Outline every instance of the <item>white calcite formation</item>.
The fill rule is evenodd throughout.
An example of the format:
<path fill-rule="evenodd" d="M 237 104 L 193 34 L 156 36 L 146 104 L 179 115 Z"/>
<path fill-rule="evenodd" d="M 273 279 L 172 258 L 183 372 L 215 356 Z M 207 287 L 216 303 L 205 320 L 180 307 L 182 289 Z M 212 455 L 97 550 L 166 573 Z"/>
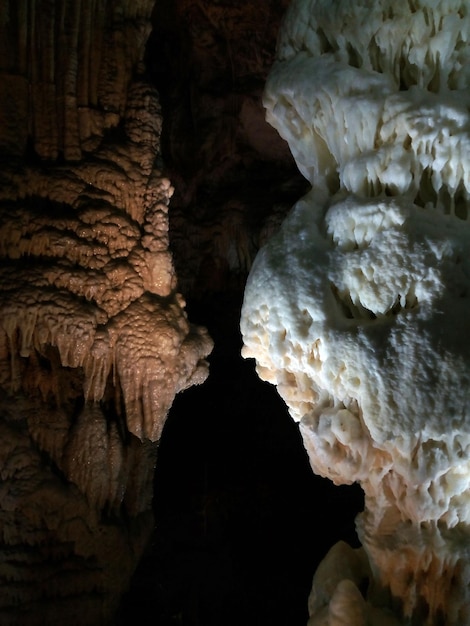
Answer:
<path fill-rule="evenodd" d="M 278 58 L 265 87 L 267 118 L 288 142 L 300 170 L 313 187 L 294 207 L 281 229 L 258 254 L 247 284 L 241 322 L 245 357 L 256 358 L 258 375 L 276 385 L 300 429 L 314 471 L 340 484 L 361 483 L 365 493 L 365 509 L 357 521 L 358 532 L 370 564 L 369 585 L 365 597 L 358 591 L 363 575 L 343 550 L 329 555 L 315 579 L 310 603 L 311 625 L 440 624 L 459 626 L 470 623 L 470 343 L 467 336 L 470 317 L 470 44 L 470 5 L 465 0 L 396 2 L 392 0 L 293 0 L 278 41 Z"/>

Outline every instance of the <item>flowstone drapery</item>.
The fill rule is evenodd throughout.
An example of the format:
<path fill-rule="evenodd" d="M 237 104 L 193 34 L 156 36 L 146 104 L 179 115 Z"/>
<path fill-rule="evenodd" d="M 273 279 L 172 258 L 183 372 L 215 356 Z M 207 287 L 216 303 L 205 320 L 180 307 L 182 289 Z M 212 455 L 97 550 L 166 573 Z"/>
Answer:
<path fill-rule="evenodd" d="M 316 573 L 310 601 L 311 625 L 442 624 L 457 626 L 470 623 L 470 400 L 470 346 L 467 335 L 470 316 L 470 158 L 470 59 L 468 2 L 308 0 L 294 0 L 285 19 L 278 43 L 278 55 L 264 91 L 268 119 L 288 142 L 299 168 L 313 189 L 296 204 L 277 235 L 259 252 L 247 283 L 241 321 L 245 357 L 256 358 L 258 375 L 276 385 L 300 429 L 314 470 L 339 484 L 359 482 L 365 491 L 365 509 L 356 522 L 363 548 L 357 553 L 340 544 L 334 548 Z"/>
<path fill-rule="evenodd" d="M 87 1 L 76 3 L 4 2 L 1 12 L 0 111 L 0 261 L 0 623 L 4 626 L 114 625 L 120 601 L 153 530 L 152 498 L 157 446 L 170 405 L 178 392 L 206 379 L 212 342 L 205 329 L 189 323 L 169 247 L 168 205 L 174 189 L 163 171 L 160 143 L 162 116 L 158 94 L 146 75 L 143 59 L 154 1 Z"/>

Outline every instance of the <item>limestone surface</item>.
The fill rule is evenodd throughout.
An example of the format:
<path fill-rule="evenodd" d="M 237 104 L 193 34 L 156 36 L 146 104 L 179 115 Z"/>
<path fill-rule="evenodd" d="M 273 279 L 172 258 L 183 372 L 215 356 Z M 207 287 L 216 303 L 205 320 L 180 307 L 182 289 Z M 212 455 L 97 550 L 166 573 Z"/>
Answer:
<path fill-rule="evenodd" d="M 469 622 L 470 598 L 468 591 L 470 452 L 470 347 L 466 339 L 470 310 L 469 217 L 470 200 L 468 33 L 470 19 L 468 2 L 418 0 L 411 2 L 293 0 L 281 30 L 277 59 L 266 85 L 264 100 L 268 119 L 288 142 L 299 169 L 312 188 L 294 207 L 282 227 L 257 256 L 247 284 L 241 322 L 245 356 L 256 359 L 259 376 L 275 384 L 299 425 L 314 470 L 338 483 L 361 483 L 367 507 L 358 520 L 358 532 L 372 567 L 367 603 L 361 608 L 362 596 L 338 579 L 338 589 L 330 594 L 329 613 L 318 616 L 316 603 L 311 624 L 383 624 L 382 617 L 372 617 L 372 607 L 383 606 L 405 623 L 458 625 Z"/>

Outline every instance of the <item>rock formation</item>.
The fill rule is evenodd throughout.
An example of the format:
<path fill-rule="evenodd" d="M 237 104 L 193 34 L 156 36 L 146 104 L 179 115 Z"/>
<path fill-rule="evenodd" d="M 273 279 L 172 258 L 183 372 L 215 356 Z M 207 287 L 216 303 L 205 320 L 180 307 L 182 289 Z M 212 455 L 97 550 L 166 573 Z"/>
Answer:
<path fill-rule="evenodd" d="M 254 376 L 252 363 L 240 361 L 239 311 L 246 277 L 260 244 L 276 232 L 287 211 L 306 188 L 286 144 L 264 118 L 261 94 L 273 60 L 279 22 L 290 0 L 241 1 L 209 0 L 79 0 L 5 0 L 0 6 L 0 245 L 2 286 L 0 296 L 0 491 L 0 623 L 13 626 L 78 624 L 116 626 L 192 619 L 205 624 L 304 624 L 312 569 L 337 532 L 353 534 L 352 524 L 334 512 L 317 516 L 317 490 L 333 494 L 328 483 L 310 474 L 297 431 L 276 394 Z M 209 327 L 217 349 L 210 354 L 211 376 L 204 384 L 177 395 L 166 423 L 165 414 L 177 390 L 203 379 L 211 343 L 203 329 L 195 327 L 188 319 Z M 145 545 L 148 549 L 123 604 L 119 601 Z M 303 538 L 313 516 L 319 538 L 306 547 Z M 335 491 L 333 510 L 344 505 L 345 488 Z M 305 499 L 305 487 L 314 485 L 315 500 Z M 149 588 L 138 575 L 143 571 L 151 577 Z M 153 501 L 152 485 L 156 460 L 158 469 Z"/>
<path fill-rule="evenodd" d="M 339 484 L 358 481 L 365 491 L 365 510 L 356 523 L 367 559 L 340 545 L 331 553 L 315 578 L 310 604 L 311 626 L 349 624 L 468 624 L 470 619 L 469 570 L 470 402 L 470 349 L 465 337 L 470 311 L 469 221 L 470 175 L 469 158 L 469 6 L 463 1 L 437 3 L 427 0 L 402 3 L 357 1 L 295 0 L 289 8 L 279 41 L 277 61 L 267 82 L 265 97 L 268 118 L 289 143 L 299 168 L 311 185 L 311 191 L 297 203 L 279 231 L 258 255 L 247 284 L 241 322 L 245 357 L 255 357 L 259 376 L 275 384 L 300 426 L 313 469 Z"/>
<path fill-rule="evenodd" d="M 0 621 L 3 625 L 108 624 L 112 618 L 152 529 L 151 498 L 157 444 L 169 409 L 177 392 L 204 381 L 208 373 L 206 358 L 213 345 L 205 329 L 190 324 L 180 295 L 168 240 L 168 204 L 174 188 L 162 172 L 160 141 L 162 117 L 158 95 L 145 73 L 142 61 L 151 26 L 152 1 L 4 2 L 1 10 L 0 111 L 0 147 L 2 159 L 0 209 L 1 296 L 0 301 L 0 491 Z"/>

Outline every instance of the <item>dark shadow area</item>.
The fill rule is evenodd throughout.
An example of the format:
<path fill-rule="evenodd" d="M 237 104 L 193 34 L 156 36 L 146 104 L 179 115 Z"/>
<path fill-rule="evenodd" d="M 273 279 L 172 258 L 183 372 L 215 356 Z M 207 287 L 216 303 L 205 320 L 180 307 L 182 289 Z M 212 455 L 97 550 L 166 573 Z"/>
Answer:
<path fill-rule="evenodd" d="M 279 25 L 288 2 L 279 0 L 261 5 L 249 2 L 227 3 L 164 0 L 155 5 L 152 33 L 147 43 L 146 62 L 149 77 L 159 91 L 163 113 L 162 156 L 166 172 L 176 190 L 170 205 L 170 244 L 181 291 L 186 299 L 189 321 L 207 328 L 215 343 L 207 381 L 176 396 L 161 438 L 155 475 L 155 533 L 122 606 L 119 626 L 141 625 L 182 626 L 306 626 L 307 602 L 314 570 L 332 544 L 341 539 L 357 546 L 354 519 L 364 503 L 360 487 L 338 487 L 312 473 L 299 433 L 275 387 L 258 379 L 254 362 L 241 358 L 240 315 L 244 285 L 252 262 L 262 242 L 275 231 L 296 200 L 304 194 L 308 185 L 298 172 L 287 146 L 266 124 L 261 92 L 272 63 Z"/>
<path fill-rule="evenodd" d="M 122 624 L 205 626 L 304 626 L 307 622 L 307 600 L 314 570 L 331 545 L 341 538 L 357 546 L 353 519 L 362 506 L 362 493 L 358 487 L 336 487 L 328 480 L 315 476 L 310 468 L 297 428 L 273 386 L 260 380 L 254 370 L 254 362 L 241 359 L 239 325 L 241 295 L 218 295 L 188 305 L 188 313 L 191 321 L 206 325 L 215 341 L 210 377 L 202 386 L 192 388 L 176 397 L 161 440 L 156 471 L 154 508 L 156 517 L 155 536 L 135 576 L 121 613 Z"/>

